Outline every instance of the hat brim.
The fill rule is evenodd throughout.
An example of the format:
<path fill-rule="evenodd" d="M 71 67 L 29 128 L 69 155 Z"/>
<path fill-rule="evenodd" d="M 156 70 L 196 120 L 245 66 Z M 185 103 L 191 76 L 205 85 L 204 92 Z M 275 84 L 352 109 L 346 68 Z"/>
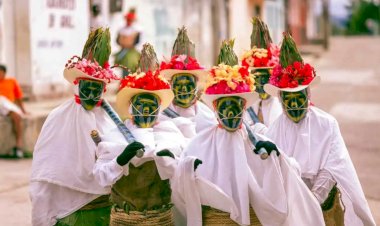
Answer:
<path fill-rule="evenodd" d="M 272 96 L 277 96 L 279 91 L 292 92 L 297 92 L 302 90 L 308 87 L 314 87 L 319 84 L 321 80 L 319 76 L 315 76 L 313 80 L 307 85 L 300 85 L 294 88 L 279 88 L 269 83 L 264 85 L 264 91 Z"/>
<path fill-rule="evenodd" d="M 202 98 L 203 102 L 212 110 L 214 110 L 213 105 L 213 101 L 222 97 L 228 97 L 237 96 L 242 98 L 246 100 L 246 107 L 248 107 L 252 105 L 257 98 L 257 94 L 256 96 L 254 92 L 246 92 L 244 93 L 223 94 L 208 94 L 204 93 L 201 98 Z"/>
<path fill-rule="evenodd" d="M 76 68 L 65 68 L 64 71 L 64 78 L 70 83 L 74 84 L 74 81 L 78 79 L 76 78 L 87 78 L 93 80 L 100 81 L 105 83 L 109 83 L 110 82 L 106 79 L 103 79 L 97 78 L 90 76 L 82 71 Z"/>
<path fill-rule="evenodd" d="M 171 103 L 174 97 L 174 95 L 171 89 L 152 90 L 148 90 L 132 88 L 126 87 L 119 91 L 116 97 L 116 110 L 118 114 L 123 121 L 127 119 L 128 118 L 132 118 L 132 117 L 129 111 L 130 103 L 130 99 L 135 95 L 141 93 L 151 93 L 157 95 L 160 99 L 161 103 L 160 104 L 160 111 L 161 111 L 167 108 Z"/>

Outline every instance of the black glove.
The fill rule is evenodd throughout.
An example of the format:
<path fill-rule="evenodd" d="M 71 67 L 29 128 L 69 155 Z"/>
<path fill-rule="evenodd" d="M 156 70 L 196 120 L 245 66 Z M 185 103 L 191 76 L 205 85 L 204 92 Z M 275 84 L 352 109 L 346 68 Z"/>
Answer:
<path fill-rule="evenodd" d="M 122 166 L 126 165 L 136 154 L 138 149 L 144 149 L 144 145 L 142 143 L 135 141 L 126 146 L 126 147 L 122 153 L 118 156 L 116 160 L 119 165 Z"/>
<path fill-rule="evenodd" d="M 201 163 L 202 165 L 202 161 L 199 159 L 195 159 L 194 164 L 194 172 Z"/>
<path fill-rule="evenodd" d="M 156 153 L 157 156 L 161 156 L 161 157 L 165 156 L 170 157 L 174 159 L 175 159 L 175 158 L 174 154 L 167 149 L 164 149 Z"/>
<path fill-rule="evenodd" d="M 275 151 L 278 157 L 280 154 L 280 153 L 277 148 L 277 146 L 273 143 L 269 141 L 258 141 L 256 144 L 256 146 L 254 151 L 257 155 L 258 153 L 258 149 L 259 151 L 262 147 L 263 148 L 267 151 L 268 155 L 270 155 L 272 151 Z"/>

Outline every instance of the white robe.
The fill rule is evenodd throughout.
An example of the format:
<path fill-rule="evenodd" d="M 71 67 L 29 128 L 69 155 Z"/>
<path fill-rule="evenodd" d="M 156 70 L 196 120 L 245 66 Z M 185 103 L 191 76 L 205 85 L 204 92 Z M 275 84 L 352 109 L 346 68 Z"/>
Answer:
<path fill-rule="evenodd" d="M 159 116 L 161 121 L 170 120 L 180 129 L 182 133 L 186 138 L 190 139 L 203 130 L 213 126 L 217 124 L 216 118 L 214 114 L 205 104 L 198 100 L 195 104 L 187 108 L 183 108 L 172 104 L 168 107 L 178 113 L 181 117 L 174 118 L 170 118 L 163 113 Z"/>
<path fill-rule="evenodd" d="M 341 134 L 339 128 L 337 121 L 330 115 L 315 107 L 310 107 L 306 117 L 300 123 L 295 123 L 289 119 L 284 113 L 279 118 L 269 129 L 267 136 L 275 142 L 284 152 L 298 161 L 300 165 L 303 178 L 314 181 L 317 175 L 320 170 L 326 170 L 332 175 L 338 186 L 342 194 L 343 201 L 346 208 L 345 215 L 345 226 L 375 225 L 375 223 L 366 200 L 360 183 Z"/>
<path fill-rule="evenodd" d="M 244 128 L 232 133 L 215 126 L 200 132 L 190 143 L 183 153 L 186 156 L 194 156 L 204 162 L 198 166 L 196 173 L 220 187 L 228 196 L 232 198 L 237 208 L 237 212 L 231 211 L 230 214 L 231 219 L 242 225 L 250 225 L 249 207 L 252 206 L 261 223 L 268 226 L 285 225 L 324 225 L 321 209 L 317 201 L 298 175 L 296 170 L 290 166 L 290 162 L 284 154 L 277 157 L 274 153 L 266 160 L 261 160 L 259 156 L 254 154 L 252 145 L 248 139 Z"/>
<path fill-rule="evenodd" d="M 263 124 L 267 127 L 269 127 L 282 113 L 282 106 L 277 97 L 270 96 L 268 99 L 264 100 L 258 99 L 252 106 L 252 107 L 257 115 L 258 114 L 259 104 L 261 100 L 262 102 L 262 106 L 261 106 L 263 118 Z M 250 124 L 254 124 L 249 114 L 247 112 L 244 117 L 246 121 Z"/>
<path fill-rule="evenodd" d="M 99 131 L 100 135 L 105 133 L 115 126 L 104 110 L 99 107 L 95 107 L 92 111 L 87 111 L 80 105 L 71 99 L 56 108 L 50 113 L 43 126 L 35 147 L 32 166 L 30 190 L 30 194 L 32 205 L 32 224 L 35 226 L 50 226 L 56 224 L 56 219 L 60 219 L 74 212 L 98 197 L 102 195 L 110 193 L 110 189 L 102 187 L 96 180 L 92 172 L 95 162 L 95 158 L 96 146 L 90 135 L 91 130 L 95 129 Z"/>
<path fill-rule="evenodd" d="M 174 209 L 175 217 L 178 225 L 184 225 L 186 221 L 183 217 L 187 211 L 193 213 L 193 217 L 187 219 L 187 225 L 197 226 L 201 226 L 201 210 L 199 206 L 184 205 L 183 200 L 197 200 L 202 203 L 214 207 L 222 207 L 227 203 L 234 209 L 232 201 L 216 186 L 203 178 L 194 176 L 194 164 L 195 158 L 191 157 L 187 157 L 179 160 L 168 157 L 162 157 L 156 156 L 156 152 L 166 148 L 175 154 L 182 151 L 185 140 L 182 134 L 174 124 L 170 121 L 160 122 L 152 128 L 138 128 L 128 120 L 125 124 L 139 142 L 143 143 L 145 147 L 145 152 L 142 158 L 134 157 L 126 166 L 121 166 L 117 164 L 116 159 L 128 144 L 116 128 L 112 131 L 104 136 L 98 146 L 97 155 L 98 159 L 93 171 L 96 178 L 102 186 L 109 188 L 120 179 L 123 175 L 127 176 L 129 173 L 129 165 L 139 166 L 148 161 L 153 160 L 156 162 L 157 169 L 162 180 L 170 179 L 172 191 L 172 200 L 176 207 L 179 205 L 180 210 Z M 186 193 L 185 197 L 183 191 L 192 191 Z M 211 197 L 208 192 L 212 192 Z"/>
<path fill-rule="evenodd" d="M 93 172 L 97 181 L 106 188 L 110 188 L 115 183 L 124 175 L 127 176 L 129 173 L 129 164 L 132 164 L 137 167 L 148 161 L 155 160 L 158 171 L 162 180 L 171 178 L 177 165 L 177 161 L 169 157 L 164 157 L 156 156 L 156 152 L 167 149 L 176 155 L 181 152 L 184 147 L 185 139 L 176 126 L 171 121 L 159 122 L 151 128 L 137 128 L 129 119 L 124 123 L 134 136 L 136 140 L 144 144 L 145 150 L 144 156 L 141 158 L 133 157 L 131 161 L 124 166 L 120 166 L 116 161 L 116 159 L 123 151 L 128 144 L 116 127 L 109 133 L 102 137 L 102 142 L 99 143 L 97 151 L 97 161 L 93 169 Z"/>

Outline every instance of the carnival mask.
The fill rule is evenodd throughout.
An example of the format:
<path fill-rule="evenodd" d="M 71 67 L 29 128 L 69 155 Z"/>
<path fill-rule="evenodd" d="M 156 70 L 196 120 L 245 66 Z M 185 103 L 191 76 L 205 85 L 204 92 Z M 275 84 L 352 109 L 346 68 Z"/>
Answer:
<path fill-rule="evenodd" d="M 140 128 L 152 128 L 155 123 L 156 122 L 159 111 L 160 104 L 160 100 L 158 96 L 154 94 L 150 93 L 141 93 L 134 96 L 133 96 L 131 100 L 132 114 L 132 119 L 135 125 Z"/>
<path fill-rule="evenodd" d="M 196 100 L 196 94 L 197 90 L 196 85 L 196 78 L 194 75 L 186 73 L 181 73 L 173 76 L 172 81 L 172 89 L 175 96 L 173 103 L 178 106 L 185 108 L 187 108 L 194 104 Z"/>
<path fill-rule="evenodd" d="M 282 105 L 285 112 L 285 113 L 289 119 L 296 123 L 300 122 L 306 115 L 308 107 L 308 93 L 307 89 L 306 89 L 296 92 L 289 92 L 281 91 L 280 94 L 282 101 Z"/>
<path fill-rule="evenodd" d="M 243 98 L 236 96 L 232 96 L 228 97 L 222 97 L 214 101 L 214 106 L 217 112 L 217 115 L 219 123 L 223 128 L 230 132 L 233 132 L 240 128 L 242 121 L 243 114 L 246 102 Z"/>
<path fill-rule="evenodd" d="M 104 83 L 100 81 L 92 80 L 79 80 L 79 95 L 80 103 L 85 110 L 92 110 L 99 102 L 103 93 L 104 87 Z"/>
<path fill-rule="evenodd" d="M 259 95 L 260 99 L 265 100 L 269 98 L 270 96 L 269 94 L 264 91 L 263 86 L 268 83 L 270 75 L 270 73 L 268 69 L 258 69 L 254 72 L 255 78 L 255 84 L 256 90 L 255 90 Z"/>

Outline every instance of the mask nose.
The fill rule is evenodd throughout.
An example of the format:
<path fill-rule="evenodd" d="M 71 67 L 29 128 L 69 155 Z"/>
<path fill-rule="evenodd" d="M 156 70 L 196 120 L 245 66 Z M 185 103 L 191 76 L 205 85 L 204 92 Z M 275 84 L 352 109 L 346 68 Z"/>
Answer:
<path fill-rule="evenodd" d="M 298 107 L 298 103 L 297 100 L 292 100 L 290 107 L 293 108 L 297 108 Z"/>
<path fill-rule="evenodd" d="M 149 115 L 149 108 L 150 107 L 146 106 L 144 107 L 143 108 L 143 114 L 144 116 Z"/>
<path fill-rule="evenodd" d="M 235 116 L 234 112 L 230 111 L 229 111 L 227 115 L 228 118 L 231 118 Z"/>
<path fill-rule="evenodd" d="M 187 91 L 187 86 L 182 86 L 181 91 L 181 92 L 186 93 Z"/>

